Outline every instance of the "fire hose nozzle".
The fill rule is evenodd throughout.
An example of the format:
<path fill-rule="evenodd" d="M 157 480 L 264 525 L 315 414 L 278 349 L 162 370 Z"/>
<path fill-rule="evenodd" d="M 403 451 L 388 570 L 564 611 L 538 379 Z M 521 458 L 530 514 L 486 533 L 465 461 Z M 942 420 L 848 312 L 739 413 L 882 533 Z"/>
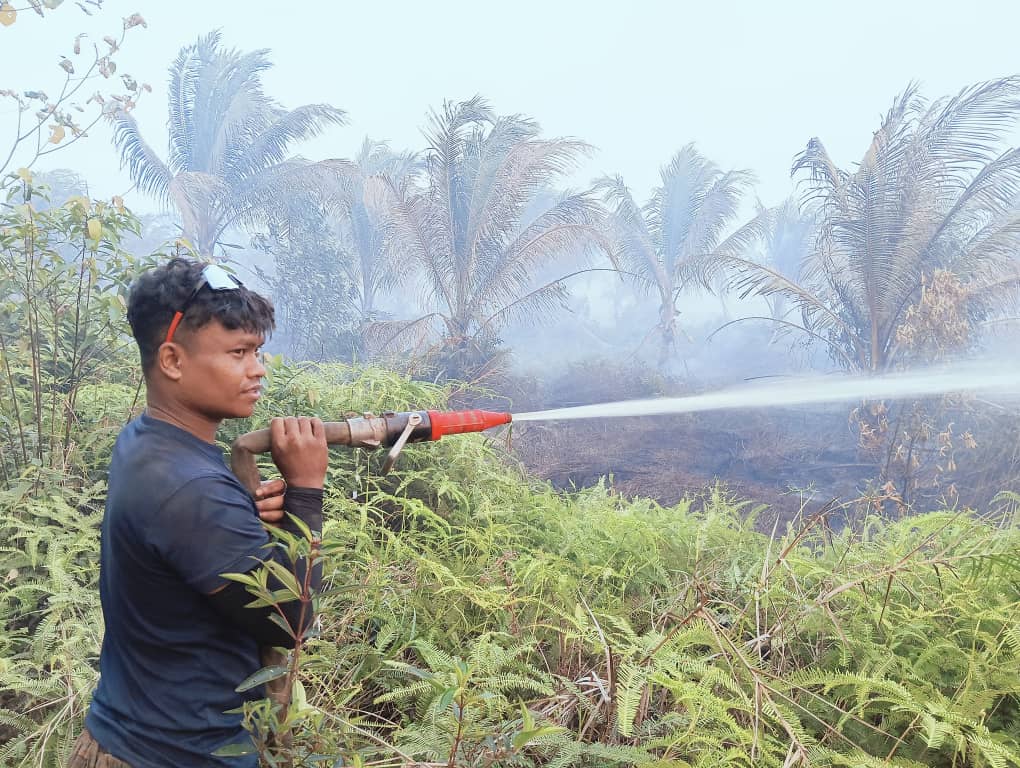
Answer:
<path fill-rule="evenodd" d="M 511 413 L 506 413 L 477 410 L 443 412 L 439 411 L 428 411 L 432 432 L 431 440 L 439 440 L 443 435 L 483 431 L 493 427 L 511 423 L 512 417 Z"/>
<path fill-rule="evenodd" d="M 389 412 L 377 415 L 371 413 L 337 422 L 324 422 L 327 444 L 366 448 L 391 447 L 382 470 L 384 474 L 390 470 L 406 443 L 436 441 L 446 435 L 478 432 L 512 422 L 512 414 L 479 410 L 449 411 L 429 411 Z M 261 429 L 241 436 L 234 441 L 231 450 L 231 466 L 234 473 L 250 492 L 254 493 L 260 482 L 255 456 L 271 449 L 270 429 Z"/>

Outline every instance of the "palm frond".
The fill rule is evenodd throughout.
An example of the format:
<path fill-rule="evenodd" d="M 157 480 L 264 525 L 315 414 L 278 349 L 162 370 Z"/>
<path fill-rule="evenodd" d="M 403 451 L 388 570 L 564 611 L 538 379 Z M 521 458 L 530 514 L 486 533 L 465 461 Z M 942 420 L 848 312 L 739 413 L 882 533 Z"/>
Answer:
<path fill-rule="evenodd" d="M 704 258 L 722 247 L 720 239 L 737 217 L 743 196 L 753 182 L 753 174 L 745 171 L 730 171 L 717 176 L 700 201 L 687 229 L 687 235 L 676 260 L 669 258 L 668 265 L 675 271 L 681 270 L 687 262 Z M 726 248 L 731 251 L 743 238 L 730 235 Z M 764 211 L 754 221 L 767 221 L 770 214 Z M 751 231 L 742 226 L 738 232 Z"/>
<path fill-rule="evenodd" d="M 601 240 L 599 225 L 601 211 L 594 198 L 588 192 L 565 196 L 551 208 L 540 215 L 504 248 L 494 249 L 484 268 L 473 274 L 472 297 L 467 309 L 472 315 L 511 301 L 530 285 L 535 266 L 549 262 L 557 256 L 568 252 L 590 248 Z"/>
<path fill-rule="evenodd" d="M 410 321 L 394 320 L 369 322 L 362 331 L 362 335 L 369 350 L 376 353 L 385 352 L 418 355 L 424 352 L 429 343 L 429 338 L 436 332 L 432 326 L 441 319 L 437 313 L 429 313 Z"/>
<path fill-rule="evenodd" d="M 162 160 L 142 137 L 134 117 L 130 113 L 121 112 L 114 115 L 114 143 L 121 157 L 121 167 L 127 166 L 131 178 L 141 191 L 155 196 L 162 204 L 167 205 L 171 202 L 170 186 L 172 175 Z"/>
<path fill-rule="evenodd" d="M 816 234 L 817 220 L 814 211 L 802 211 L 795 198 L 791 197 L 773 211 L 772 223 L 765 238 L 765 245 L 764 261 L 782 274 L 795 280 L 800 275 L 802 267 L 813 245 Z"/>
<path fill-rule="evenodd" d="M 344 126 L 347 122 L 346 112 L 327 104 L 311 104 L 301 106 L 289 111 L 275 110 L 270 124 L 262 128 L 253 141 L 245 144 L 238 159 L 224 170 L 226 177 L 234 179 L 240 179 L 274 164 L 283 162 L 292 143 L 317 136 L 329 125 Z"/>
<path fill-rule="evenodd" d="M 682 263 L 688 255 L 692 240 L 691 233 L 701 206 L 714 182 L 722 174 L 718 167 L 699 154 L 692 143 L 680 150 L 667 165 L 660 170 L 662 184 L 654 190 L 650 199 L 642 211 L 649 230 L 657 245 L 658 258 L 671 278 L 676 278 L 676 266 Z"/>
<path fill-rule="evenodd" d="M 955 96 L 935 103 L 924 117 L 918 133 L 918 141 L 924 151 L 942 166 L 944 172 L 958 179 L 966 179 L 977 169 L 992 161 L 997 155 L 995 148 L 1015 126 L 1020 105 L 1020 75 L 975 84 L 963 89 Z"/>
<path fill-rule="evenodd" d="M 556 311 L 562 310 L 569 311 L 569 292 L 565 284 L 560 280 L 555 280 L 502 305 L 492 314 L 481 320 L 475 333 L 496 332 L 505 325 L 516 322 L 528 325 L 540 325 L 550 321 Z"/>
<path fill-rule="evenodd" d="M 213 174 L 197 172 L 185 172 L 175 175 L 169 185 L 169 193 L 181 217 L 181 224 L 184 235 L 194 243 L 203 257 L 211 257 L 216 240 L 228 222 L 230 199 L 230 191 L 223 179 Z"/>
<path fill-rule="evenodd" d="M 809 204 L 818 199 L 825 201 L 831 196 L 839 201 L 839 192 L 846 182 L 848 174 L 837 167 L 821 141 L 817 137 L 810 139 L 804 151 L 795 156 L 790 175 L 795 176 L 805 170 L 808 174 L 808 188 L 804 196 L 805 203 Z"/>
<path fill-rule="evenodd" d="M 610 207 L 610 215 L 607 224 L 608 235 L 613 261 L 626 269 L 628 273 L 640 276 L 645 282 L 653 282 L 668 294 L 671 290 L 670 281 L 659 260 L 654 243 L 643 214 L 621 176 L 604 177 L 596 182 L 594 190 L 602 193 L 602 201 Z"/>
<path fill-rule="evenodd" d="M 448 229 L 452 230 L 455 222 L 463 219 L 455 214 L 454 208 L 462 204 L 460 189 L 463 181 L 460 164 L 465 155 L 467 138 L 471 128 L 495 122 L 495 118 L 486 101 L 478 95 L 467 101 L 458 103 L 444 102 L 442 114 L 432 112 L 425 134 L 428 144 L 425 163 L 430 185 L 430 193 L 439 199 L 445 201 L 447 210 L 444 215 L 448 223 Z"/>
<path fill-rule="evenodd" d="M 726 281 L 717 275 L 718 267 L 738 261 L 750 261 L 749 257 L 755 246 L 766 238 L 773 225 L 775 214 L 771 209 L 762 209 L 755 217 L 741 225 L 717 244 L 712 245 L 712 250 L 693 258 L 680 265 L 678 271 L 681 286 L 692 283 L 700 283 L 703 288 L 712 289 L 714 285 L 720 291 L 726 290 Z"/>
<path fill-rule="evenodd" d="M 276 106 L 262 91 L 261 75 L 272 66 L 267 48 L 243 54 L 236 51 L 214 51 L 201 62 L 201 70 L 196 80 L 194 103 L 195 116 L 194 131 L 191 137 L 190 169 L 224 174 L 241 153 L 270 123 Z"/>
<path fill-rule="evenodd" d="M 423 168 L 423 161 L 419 154 L 414 152 L 394 152 L 386 141 L 375 141 L 366 137 L 354 159 L 354 163 L 361 171 L 365 178 L 380 174 L 389 176 L 401 182 L 408 177 L 416 175 Z"/>
<path fill-rule="evenodd" d="M 299 157 L 269 166 L 241 180 L 226 193 L 225 209 L 229 210 L 229 223 L 238 222 L 256 226 L 265 221 L 272 211 L 286 206 L 286 201 L 293 199 L 300 200 L 308 195 L 321 196 L 323 190 L 327 190 L 337 200 L 350 195 L 349 163 L 328 160 L 312 162 Z"/>
<path fill-rule="evenodd" d="M 195 44 L 182 48 L 169 68 L 170 80 L 168 89 L 169 113 L 168 121 L 169 141 L 169 166 L 175 173 L 191 168 L 192 137 L 195 131 L 195 118 L 194 113 L 197 82 L 202 72 L 202 59 L 205 51 L 217 49 L 220 38 L 220 31 L 216 30 L 203 37 Z"/>
<path fill-rule="evenodd" d="M 554 179 L 568 171 L 589 148 L 581 142 L 566 139 L 540 140 L 532 138 L 534 129 L 529 124 L 523 128 L 501 118 L 479 147 L 480 154 L 471 189 L 463 248 L 469 262 L 502 250 L 515 234 L 524 210 L 534 197 Z"/>
<path fill-rule="evenodd" d="M 951 254 L 956 243 L 951 241 L 962 232 L 974 231 L 990 221 L 1006 216 L 1014 210 L 1020 200 L 1020 149 L 1009 149 L 981 168 L 957 197 L 951 208 L 943 215 L 940 223 L 935 227 L 926 247 L 931 251 L 936 259 L 945 258 L 945 254 Z"/>
<path fill-rule="evenodd" d="M 787 296 L 803 313 L 814 333 L 820 330 L 833 330 L 853 341 L 854 351 L 859 352 L 860 345 L 856 343 L 857 333 L 828 303 L 809 288 L 801 285 L 770 267 L 737 256 L 723 255 L 718 257 L 718 262 L 728 268 L 726 288 L 737 292 L 742 299 L 751 295 L 770 296 L 780 294 Z"/>
<path fill-rule="evenodd" d="M 449 306 L 454 306 L 455 299 L 449 288 L 451 284 L 448 263 L 441 255 L 450 249 L 449 232 L 445 225 L 445 219 L 438 210 L 439 206 L 428 193 L 399 186 L 393 179 L 379 175 L 368 181 L 367 186 L 376 206 L 385 206 L 386 214 L 385 231 L 388 247 L 399 249 L 402 255 L 397 269 L 407 269 L 414 263 L 423 270 L 427 287 L 433 297 L 438 297 Z"/>

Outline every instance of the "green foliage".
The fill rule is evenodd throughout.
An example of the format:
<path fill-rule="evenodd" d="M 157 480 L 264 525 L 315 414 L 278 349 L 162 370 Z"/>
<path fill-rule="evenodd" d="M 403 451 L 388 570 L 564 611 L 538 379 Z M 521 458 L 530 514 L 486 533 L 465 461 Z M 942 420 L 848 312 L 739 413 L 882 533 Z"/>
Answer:
<path fill-rule="evenodd" d="M 105 482 L 72 495 L 51 481 L 50 494 L 29 499 L 14 489 L 0 492 L 0 672 L 0 765 L 40 764 L 57 766 L 65 764 L 96 682 L 102 623 L 98 589 L 98 561 L 99 531 Z"/>
<path fill-rule="evenodd" d="M 8 195 L 11 204 L 0 212 L 0 451 L 0 687 L 0 764 L 12 765 L 28 759 L 63 765 L 95 682 L 102 620 L 98 595 L 99 524 L 105 493 L 105 471 L 114 438 L 138 399 L 138 379 L 124 324 L 125 288 L 139 262 L 120 249 L 123 236 L 137 232 L 138 222 L 125 208 L 75 196 L 61 206 L 38 210 L 49 191 L 28 176 Z"/>
<path fill-rule="evenodd" d="M 258 741 L 283 728 L 293 731 L 293 764 L 310 765 L 340 756 L 348 763 L 429 761 L 461 766 L 522 765 L 798 765 L 998 766 L 1019 764 L 1018 705 L 1018 532 L 955 513 L 929 514 L 892 523 L 871 517 L 858 530 L 835 534 L 818 518 L 807 519 L 774 541 L 754 532 L 747 509 L 718 490 L 670 508 L 621 499 L 602 486 L 568 496 L 528 481 L 484 437 L 465 435 L 410 448 L 394 475 L 378 476 L 379 455 L 339 451 L 334 457 L 321 550 L 326 573 L 321 626 L 274 676 L 290 674 L 291 705 L 284 712 L 265 702 L 246 713 Z M 5 655 L 0 686 L 30 705 L 3 713 L 4 727 L 17 734 L 5 748 L 12 764 L 25 755 L 53 766 L 78 725 L 98 650 L 94 559 L 100 488 L 76 503 L 50 497 L 14 512 L 8 495 L 0 570 L 19 569 L 0 591 Z M 334 419 L 345 410 L 441 406 L 447 391 L 376 369 L 289 365 L 275 360 L 264 410 L 233 430 L 247 430 L 275 412 L 316 413 Z M 73 509 L 93 510 L 69 526 Z"/>
<path fill-rule="evenodd" d="M 70 479 L 88 483 L 96 471 L 104 471 L 112 439 L 129 415 L 129 407 L 137 393 L 138 381 L 125 332 L 126 287 L 140 263 L 120 248 L 124 235 L 138 232 L 138 221 L 125 208 L 74 196 L 63 205 L 39 211 L 33 203 L 46 196 L 46 188 L 33 186 L 30 176 L 8 195 L 10 204 L 0 214 L 0 418 L 0 488 L 37 488 L 39 474 L 52 473 L 60 484 Z"/>

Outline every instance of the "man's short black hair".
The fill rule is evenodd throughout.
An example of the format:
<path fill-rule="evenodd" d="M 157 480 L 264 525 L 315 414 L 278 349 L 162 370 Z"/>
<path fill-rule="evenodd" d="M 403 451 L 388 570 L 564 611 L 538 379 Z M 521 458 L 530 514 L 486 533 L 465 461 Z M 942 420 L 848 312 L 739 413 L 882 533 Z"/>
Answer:
<path fill-rule="evenodd" d="M 195 260 L 177 257 L 166 263 L 141 275 L 131 286 L 127 314 L 134 338 L 138 344 L 143 372 L 148 373 L 164 340 L 175 313 L 183 307 L 202 278 L 202 271 L 208 264 Z M 197 330 L 215 319 L 229 330 L 242 329 L 249 332 L 268 336 L 275 327 L 274 308 L 268 299 L 243 286 L 235 290 L 215 291 L 203 285 L 186 310 L 180 325 L 190 330 Z"/>

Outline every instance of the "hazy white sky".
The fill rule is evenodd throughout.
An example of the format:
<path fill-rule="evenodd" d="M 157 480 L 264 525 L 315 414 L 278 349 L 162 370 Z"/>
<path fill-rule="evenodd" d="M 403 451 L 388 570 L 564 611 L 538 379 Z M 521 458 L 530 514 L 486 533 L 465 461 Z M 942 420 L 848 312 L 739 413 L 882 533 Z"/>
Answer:
<path fill-rule="evenodd" d="M 658 170 L 684 144 L 694 140 L 704 154 L 722 166 L 754 169 L 762 202 L 776 203 L 791 191 L 790 158 L 818 135 L 840 163 L 849 165 L 859 157 L 895 94 L 916 78 L 929 98 L 954 93 L 967 84 L 1020 71 L 1016 43 L 1020 4 L 1009 0 L 970 2 L 775 0 L 710 2 L 527 0 L 499 3 L 463 0 L 346 2 L 258 0 L 105 0 L 103 9 L 90 19 L 68 1 L 44 21 L 23 10 L 15 26 L 0 30 L 0 87 L 58 89 L 63 74 L 55 64 L 81 30 L 101 35 L 120 30 L 120 18 L 138 11 L 150 26 L 131 31 L 119 67 L 155 88 L 135 113 L 151 143 L 165 156 L 165 70 L 179 49 L 213 28 L 222 28 L 226 44 L 243 50 L 270 47 L 275 67 L 265 78 L 268 92 L 289 108 L 308 102 L 329 102 L 347 110 L 352 122 L 298 148 L 308 158 L 351 156 L 365 135 L 388 140 L 398 149 L 422 147 L 421 131 L 428 109 L 481 92 L 499 113 L 522 113 L 538 120 L 548 135 L 569 135 L 589 141 L 597 150 L 572 181 L 577 187 L 604 173 L 620 173 L 642 198 L 656 182 Z M 105 132 L 53 158 L 52 166 L 72 167 L 85 175 L 97 196 L 121 193 L 129 187 Z M 0 150 L 12 128 L 10 108 L 1 105 Z M 128 202 L 142 211 L 153 205 L 133 194 Z"/>

